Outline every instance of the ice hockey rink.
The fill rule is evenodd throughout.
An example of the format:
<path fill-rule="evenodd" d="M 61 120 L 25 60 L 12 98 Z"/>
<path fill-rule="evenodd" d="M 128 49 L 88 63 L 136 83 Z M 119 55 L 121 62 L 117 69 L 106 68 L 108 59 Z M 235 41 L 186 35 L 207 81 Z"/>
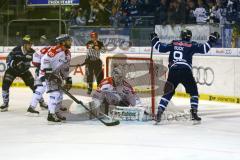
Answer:
<path fill-rule="evenodd" d="M 10 105 L 9 112 L 0 112 L 0 160 L 72 160 L 83 159 L 92 160 L 140 160 L 211 160 L 215 159 L 220 160 L 240 160 L 240 106 L 235 104 L 200 101 L 199 109 L 203 120 L 201 125 L 193 125 L 189 122 L 185 121 L 175 121 L 160 125 L 153 125 L 153 122 L 139 122 L 135 121 L 128 122 L 126 121 L 117 126 L 108 127 L 95 120 L 81 121 L 76 118 L 59 125 L 48 125 L 46 119 L 47 111 L 40 111 L 40 117 L 31 117 L 25 116 L 25 114 L 31 98 L 31 93 L 30 89 L 24 88 L 11 88 L 10 95 Z M 173 98 L 173 103 L 180 108 L 187 108 L 190 100 L 181 98 Z M 77 97 L 84 101 L 89 101 L 89 97 Z M 78 108 L 72 108 L 73 112 Z"/>

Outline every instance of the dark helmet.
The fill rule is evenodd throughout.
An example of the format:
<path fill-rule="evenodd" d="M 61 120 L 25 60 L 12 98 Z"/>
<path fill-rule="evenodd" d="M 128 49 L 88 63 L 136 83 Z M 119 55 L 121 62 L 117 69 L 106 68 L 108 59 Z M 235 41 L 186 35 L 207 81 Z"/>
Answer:
<path fill-rule="evenodd" d="M 57 43 L 61 43 L 66 41 L 67 40 L 71 40 L 71 37 L 67 34 L 63 34 L 61 35 L 57 37 L 56 36 L 55 42 Z"/>
<path fill-rule="evenodd" d="M 25 35 L 22 40 L 23 44 L 32 44 L 32 41 L 30 35 Z"/>
<path fill-rule="evenodd" d="M 185 29 L 181 31 L 181 39 L 185 41 L 190 41 L 192 37 L 192 32 L 190 30 L 186 29 Z"/>

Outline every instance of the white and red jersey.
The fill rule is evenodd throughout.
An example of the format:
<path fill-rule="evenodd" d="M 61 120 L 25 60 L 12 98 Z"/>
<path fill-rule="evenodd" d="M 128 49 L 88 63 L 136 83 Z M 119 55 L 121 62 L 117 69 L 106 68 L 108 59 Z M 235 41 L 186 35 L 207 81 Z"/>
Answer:
<path fill-rule="evenodd" d="M 50 50 L 51 46 L 48 46 L 43 48 L 39 51 L 34 53 L 33 56 L 32 64 L 36 67 L 40 67 L 42 57 Z"/>
<path fill-rule="evenodd" d="M 98 91 L 106 90 L 109 91 L 117 91 L 117 88 L 120 86 L 116 86 L 115 87 L 114 82 L 112 77 L 108 77 L 104 79 L 103 79 L 99 85 L 98 87 Z M 133 88 L 128 82 L 124 81 L 123 82 L 122 86 L 121 84 L 122 89 L 130 92 L 133 94 L 135 94 L 135 92 Z"/>
<path fill-rule="evenodd" d="M 130 103 L 133 106 L 141 104 L 141 102 L 139 98 L 131 85 L 127 82 L 123 80 L 123 83 L 120 85 L 115 85 L 114 81 L 112 77 L 108 77 L 104 79 L 103 79 L 99 85 L 97 91 L 99 93 L 104 93 L 105 91 L 111 93 L 115 94 L 120 95 L 121 99 L 122 97 L 121 101 L 126 101 L 128 102 L 124 104 L 126 104 Z M 111 97 L 106 98 L 109 99 L 111 99 Z"/>
<path fill-rule="evenodd" d="M 51 68 L 54 74 L 56 74 L 60 75 L 63 79 L 68 77 L 69 73 L 69 68 L 71 57 L 71 53 L 69 49 L 65 50 L 64 51 L 64 47 L 60 45 L 58 45 L 50 48 L 46 54 L 42 57 L 41 62 L 41 75 L 44 76 L 44 70 L 47 69 Z"/>

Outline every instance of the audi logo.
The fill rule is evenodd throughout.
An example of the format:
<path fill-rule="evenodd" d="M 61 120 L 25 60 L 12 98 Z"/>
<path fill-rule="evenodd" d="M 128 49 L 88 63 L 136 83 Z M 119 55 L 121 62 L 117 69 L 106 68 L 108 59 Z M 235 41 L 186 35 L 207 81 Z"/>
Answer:
<path fill-rule="evenodd" d="M 198 66 L 200 67 L 193 66 L 192 70 L 194 78 L 195 78 L 196 83 L 201 84 L 199 85 L 204 85 L 211 86 L 213 84 L 214 80 L 214 72 L 212 68 L 208 67 L 204 68 L 206 67 Z"/>

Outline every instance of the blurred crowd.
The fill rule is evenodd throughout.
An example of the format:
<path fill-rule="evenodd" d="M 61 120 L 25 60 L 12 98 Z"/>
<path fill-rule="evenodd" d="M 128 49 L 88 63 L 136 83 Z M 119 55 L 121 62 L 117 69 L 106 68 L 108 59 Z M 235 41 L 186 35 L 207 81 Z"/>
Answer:
<path fill-rule="evenodd" d="M 129 27 L 138 24 L 142 24 L 139 22 L 143 19 L 148 19 L 154 22 L 154 24 L 193 24 L 216 23 L 224 24 L 231 23 L 240 23 L 240 0 L 88 0 L 86 2 L 72 8 L 69 15 L 69 18 L 71 22 L 71 25 L 110 25 L 114 27 Z"/>

